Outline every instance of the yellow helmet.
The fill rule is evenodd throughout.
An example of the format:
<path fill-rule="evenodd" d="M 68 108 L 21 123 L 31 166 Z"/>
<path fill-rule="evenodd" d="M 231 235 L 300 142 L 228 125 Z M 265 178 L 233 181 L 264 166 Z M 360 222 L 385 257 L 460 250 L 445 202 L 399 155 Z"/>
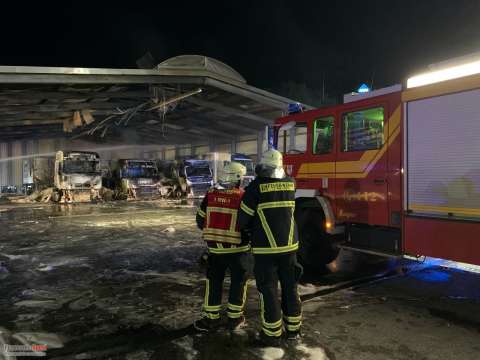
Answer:
<path fill-rule="evenodd" d="M 223 183 L 234 183 L 242 180 L 243 176 L 247 175 L 246 174 L 246 167 L 240 163 L 238 162 L 231 162 L 224 166 L 223 171 L 219 178 L 219 181 Z"/>
<path fill-rule="evenodd" d="M 277 150 L 273 149 L 271 149 L 263 153 L 259 164 L 262 165 L 275 168 L 283 168 L 283 158 L 282 153 Z"/>

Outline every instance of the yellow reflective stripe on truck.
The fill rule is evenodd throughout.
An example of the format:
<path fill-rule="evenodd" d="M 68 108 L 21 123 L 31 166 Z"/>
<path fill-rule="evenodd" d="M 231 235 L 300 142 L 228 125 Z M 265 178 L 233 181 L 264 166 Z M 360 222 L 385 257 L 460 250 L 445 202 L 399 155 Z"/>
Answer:
<path fill-rule="evenodd" d="M 480 216 L 480 209 L 470 208 L 444 207 L 446 206 L 436 206 L 416 204 L 409 204 L 409 210 L 418 211 L 431 212 L 448 213 L 464 215 Z"/>

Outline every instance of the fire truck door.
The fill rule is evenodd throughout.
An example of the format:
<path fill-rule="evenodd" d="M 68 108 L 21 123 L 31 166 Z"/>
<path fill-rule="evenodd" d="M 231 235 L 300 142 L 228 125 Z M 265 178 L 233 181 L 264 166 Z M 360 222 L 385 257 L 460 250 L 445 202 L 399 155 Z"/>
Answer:
<path fill-rule="evenodd" d="M 388 195 L 387 172 L 387 154 L 388 134 L 387 107 L 383 105 L 372 105 L 362 109 L 354 108 L 345 110 L 338 114 L 337 150 L 336 167 L 336 197 L 337 217 L 338 221 L 344 222 L 361 223 L 373 225 L 388 225 Z"/>
<path fill-rule="evenodd" d="M 311 150 L 312 155 L 307 168 L 309 181 L 309 187 L 319 189 L 322 196 L 330 199 L 333 210 L 335 211 L 335 155 L 336 151 L 335 146 L 335 113 L 319 115 L 313 121 L 311 127 L 312 141 Z"/>

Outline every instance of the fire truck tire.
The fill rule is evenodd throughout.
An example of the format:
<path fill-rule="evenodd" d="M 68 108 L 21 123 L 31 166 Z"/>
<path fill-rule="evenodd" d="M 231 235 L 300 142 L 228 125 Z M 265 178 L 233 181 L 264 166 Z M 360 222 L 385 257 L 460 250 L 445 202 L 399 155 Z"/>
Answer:
<path fill-rule="evenodd" d="M 326 265 L 335 260 L 338 256 L 339 250 L 335 245 L 333 236 L 327 233 L 324 228 L 325 216 L 321 208 L 313 207 L 297 207 L 295 214 L 300 244 L 298 255 L 299 260 L 304 267 L 313 271 L 327 271 Z"/>

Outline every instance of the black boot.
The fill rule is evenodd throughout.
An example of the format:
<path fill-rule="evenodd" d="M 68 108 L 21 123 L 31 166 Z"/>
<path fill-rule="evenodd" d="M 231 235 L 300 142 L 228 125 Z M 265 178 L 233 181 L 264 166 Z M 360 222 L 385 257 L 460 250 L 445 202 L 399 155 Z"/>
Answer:
<path fill-rule="evenodd" d="M 288 341 L 299 341 L 301 339 L 301 335 L 300 331 L 289 331 L 287 330 L 285 334 Z"/>
<path fill-rule="evenodd" d="M 279 337 L 270 336 L 266 335 L 262 330 L 259 335 L 259 339 L 260 345 L 267 347 L 280 347 L 281 343 L 281 339 L 280 335 Z"/>
<path fill-rule="evenodd" d="M 244 316 L 242 315 L 238 318 L 228 318 L 228 327 L 230 331 L 234 331 L 239 330 L 245 327 L 246 325 L 246 321 Z"/>

